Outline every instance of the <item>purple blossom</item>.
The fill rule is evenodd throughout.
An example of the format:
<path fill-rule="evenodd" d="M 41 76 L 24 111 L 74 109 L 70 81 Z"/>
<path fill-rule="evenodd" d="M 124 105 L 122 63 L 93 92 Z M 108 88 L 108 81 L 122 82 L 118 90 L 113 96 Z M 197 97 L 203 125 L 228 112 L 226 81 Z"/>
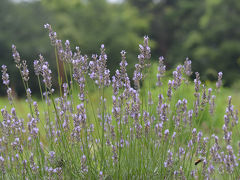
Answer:
<path fill-rule="evenodd" d="M 173 132 L 172 137 L 172 139 L 171 144 L 174 145 L 175 143 L 176 136 L 176 132 Z"/>
<path fill-rule="evenodd" d="M 26 82 L 29 80 L 29 71 L 27 67 L 27 64 L 25 60 L 23 60 L 22 63 L 22 71 L 21 72 L 23 80 Z"/>
<path fill-rule="evenodd" d="M 32 93 L 29 87 L 26 91 L 27 95 L 27 102 L 30 103 L 32 102 L 31 93 Z"/>
<path fill-rule="evenodd" d="M 214 113 L 215 105 L 215 100 L 216 96 L 214 95 L 212 95 L 209 103 L 210 105 L 210 109 L 209 110 L 210 114 L 213 114 Z"/>
<path fill-rule="evenodd" d="M 2 155 L 1 157 L 0 155 L 0 165 L 1 171 L 4 175 L 6 172 L 4 164 L 5 160 Z"/>
<path fill-rule="evenodd" d="M 180 147 L 179 148 L 179 153 L 178 151 L 179 160 L 181 160 L 181 158 L 185 153 L 185 152 L 184 148 Z"/>
<path fill-rule="evenodd" d="M 194 104 L 194 113 L 196 117 L 197 117 L 199 113 L 200 99 L 200 93 L 196 93 L 194 94 L 196 98 Z"/>
<path fill-rule="evenodd" d="M 4 85 L 9 86 L 9 81 L 10 83 L 9 78 L 9 74 L 7 72 L 7 66 L 6 65 L 2 65 L 2 77 L 3 83 Z"/>
<path fill-rule="evenodd" d="M 165 103 L 163 104 L 162 104 L 161 108 L 160 119 L 163 123 L 164 122 L 168 121 L 167 113 L 168 109 L 168 105 Z"/>
<path fill-rule="evenodd" d="M 145 61 L 150 59 L 151 57 L 151 52 L 150 48 L 148 44 L 148 40 L 149 40 L 148 36 L 144 36 L 144 43 L 142 46 L 140 43 L 139 48 L 140 54 L 138 56 L 140 66 L 143 68 L 146 66 L 146 62 Z"/>
<path fill-rule="evenodd" d="M 196 75 L 196 79 L 194 79 L 195 89 L 196 94 L 200 89 L 201 81 L 200 80 L 200 76 L 198 72 L 196 72 L 195 75 Z"/>
<path fill-rule="evenodd" d="M 13 104 L 12 90 L 13 89 L 9 88 L 7 90 L 8 100 L 11 105 Z"/>
<path fill-rule="evenodd" d="M 104 45 L 101 45 L 101 50 L 100 48 L 101 53 L 99 57 L 96 55 L 92 55 L 92 59 L 94 60 L 89 62 L 90 72 L 89 74 L 90 78 L 94 80 L 96 84 L 100 87 L 109 86 L 111 82 L 110 79 L 110 71 L 106 68 L 107 58 L 107 54 L 106 56 Z"/>
<path fill-rule="evenodd" d="M 52 71 L 49 69 L 49 65 L 48 62 L 44 62 L 44 64 L 42 66 L 42 73 L 43 81 L 46 87 L 49 91 L 51 93 L 53 92 L 52 87 L 52 79 L 51 75 Z"/>
<path fill-rule="evenodd" d="M 85 155 L 82 155 L 81 160 L 81 169 L 84 173 L 88 172 L 87 159 Z"/>
<path fill-rule="evenodd" d="M 188 111 L 188 119 L 190 128 L 192 128 L 192 122 L 193 114 L 193 110 L 192 109 Z"/>
<path fill-rule="evenodd" d="M 62 41 L 57 39 L 56 39 L 55 44 L 56 50 L 57 48 L 58 59 L 61 61 L 63 61 L 67 62 L 65 55 L 66 56 L 65 50 L 63 48 Z M 72 59 L 68 60 L 71 61 L 71 60 Z"/>
<path fill-rule="evenodd" d="M 57 33 L 53 31 L 51 25 L 47 24 L 46 25 L 45 23 L 44 28 L 49 30 L 49 37 L 51 41 L 51 44 L 55 46 L 56 45 L 57 37 Z"/>
<path fill-rule="evenodd" d="M 121 59 L 120 66 L 120 77 L 122 82 L 125 87 L 126 87 L 126 86 L 128 79 L 127 69 L 126 68 L 128 64 L 126 60 L 126 53 L 123 49 L 123 51 L 121 51 L 122 61 Z"/>
<path fill-rule="evenodd" d="M 160 94 L 158 96 L 158 100 L 157 113 L 160 119 L 161 110 L 163 109 L 161 109 L 163 102 L 164 97 L 162 96 L 164 95 Z"/>
<path fill-rule="evenodd" d="M 186 60 L 185 60 L 183 68 L 184 68 L 184 72 L 187 76 L 191 76 L 192 73 L 191 68 L 191 62 L 192 64 L 191 60 L 188 59 L 190 58 L 186 58 Z"/>
<path fill-rule="evenodd" d="M 65 52 L 64 60 L 63 58 L 64 61 L 69 63 L 70 62 L 72 61 L 72 57 L 73 53 L 72 53 L 69 40 L 66 40 L 65 45 L 66 50 L 65 50 L 64 54 Z"/>
<path fill-rule="evenodd" d="M 133 79 L 136 90 L 137 89 L 141 88 L 140 87 L 140 80 L 141 80 L 143 76 L 141 70 L 141 65 L 137 64 L 135 64 L 135 70 L 133 75 Z"/>
<path fill-rule="evenodd" d="M 175 72 L 174 70 L 173 73 L 173 77 L 174 79 L 172 83 L 173 83 L 173 88 L 176 89 L 179 87 L 180 87 L 182 80 L 182 74 L 183 66 L 182 65 L 178 65 Z"/>
<path fill-rule="evenodd" d="M 210 103 L 212 92 L 212 88 L 209 88 L 208 90 L 208 94 L 207 99 L 208 103 Z"/>
<path fill-rule="evenodd" d="M 16 51 L 16 46 L 14 45 L 12 45 L 12 48 L 13 58 L 15 62 L 17 67 L 19 68 L 20 67 L 20 63 L 21 59 L 20 61 L 20 56 L 17 50 Z"/>
<path fill-rule="evenodd" d="M 167 128 L 164 132 L 164 138 L 166 142 L 168 140 L 169 130 Z"/>
<path fill-rule="evenodd" d="M 172 85 L 173 83 L 170 79 L 168 82 L 168 88 L 167 95 L 170 102 L 172 95 Z"/>
<path fill-rule="evenodd" d="M 218 74 L 218 81 L 216 82 L 216 86 L 218 90 L 219 90 L 222 85 L 222 78 L 223 74 L 224 73 L 220 72 Z"/>
<path fill-rule="evenodd" d="M 201 109 L 202 111 L 205 106 L 207 102 L 206 88 L 206 86 L 205 85 L 201 86 L 203 87 L 202 92 L 201 105 Z"/>
<path fill-rule="evenodd" d="M 73 76 L 74 80 L 78 83 L 80 91 L 79 92 L 78 96 L 81 101 L 83 101 L 85 100 L 86 92 L 85 88 L 86 84 L 86 78 L 85 78 L 87 71 L 89 67 L 87 63 L 87 57 L 86 55 L 84 56 L 81 55 L 79 51 L 78 53 L 74 55 L 74 57 L 72 61 L 73 67 Z"/>
<path fill-rule="evenodd" d="M 162 86 L 162 84 L 161 80 L 164 75 L 166 70 L 166 66 L 165 66 L 163 61 L 164 59 L 165 58 L 161 56 L 160 58 L 159 56 L 159 63 L 157 76 L 157 80 L 158 80 L 156 84 L 158 86 Z"/>
<path fill-rule="evenodd" d="M 150 63 L 146 61 L 149 61 L 151 57 L 151 51 L 149 46 L 148 45 L 148 36 L 144 36 L 144 43 L 143 45 L 139 45 L 139 49 L 140 53 L 138 56 L 138 60 L 139 60 L 138 64 L 135 65 L 135 70 L 133 75 L 133 79 L 136 90 L 140 88 L 140 79 L 141 81 L 143 77 L 144 78 L 145 75 L 142 74 L 144 68 L 150 66 Z"/>
<path fill-rule="evenodd" d="M 87 117 L 85 107 L 84 109 L 84 104 L 82 103 L 79 105 L 77 105 L 77 113 L 72 115 L 73 120 L 74 128 L 71 135 L 72 135 L 73 139 L 79 142 L 81 141 L 81 133 L 82 129 L 86 128 L 86 121 Z"/>
<path fill-rule="evenodd" d="M 112 155 L 113 164 L 116 164 L 118 161 L 117 148 L 116 146 L 112 145 L 112 149 L 113 157 Z"/>
<path fill-rule="evenodd" d="M 34 71 L 37 76 L 39 76 L 41 72 L 41 66 L 39 60 L 34 60 L 34 64 L 33 62 L 34 66 Z"/>
<path fill-rule="evenodd" d="M 172 167 L 173 163 L 173 153 L 169 150 L 168 149 L 168 154 L 167 159 L 164 163 L 164 167 L 167 168 L 168 168 Z"/>

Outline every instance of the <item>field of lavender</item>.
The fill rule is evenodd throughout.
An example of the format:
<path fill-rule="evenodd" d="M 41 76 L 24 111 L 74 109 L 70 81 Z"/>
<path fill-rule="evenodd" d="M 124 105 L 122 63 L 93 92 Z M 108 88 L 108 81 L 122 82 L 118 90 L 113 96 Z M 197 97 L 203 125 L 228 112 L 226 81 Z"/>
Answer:
<path fill-rule="evenodd" d="M 78 47 L 72 52 L 69 41 L 66 41 L 64 47 L 50 25 L 46 23 L 45 28 L 49 30 L 49 36 L 57 57 L 56 62 L 63 61 L 65 77 L 71 77 L 63 81 L 59 74 L 59 91 L 54 92 L 52 85 L 52 73 L 48 63 L 41 54 L 38 60 L 34 60 L 34 71 L 38 79 L 39 85 L 40 100 L 31 96 L 31 89 L 28 85 L 29 73 L 26 62 L 21 59 L 16 47 L 12 46 L 14 60 L 22 78 L 26 93 L 26 102 L 14 99 L 6 66 L 2 64 L 2 78 L 9 100 L 4 99 L 0 106 L 2 115 L 0 119 L 0 174 L 2 179 L 239 179 L 240 144 L 239 140 L 238 107 L 232 105 L 236 99 L 227 95 L 232 91 L 222 88 L 222 81 L 223 73 L 219 71 L 217 83 L 205 85 L 200 79 L 200 75 L 196 71 L 194 82 L 189 79 L 192 74 L 191 67 L 191 61 L 187 58 L 183 65 L 178 65 L 174 71 L 166 71 L 165 61 L 163 57 L 159 57 L 159 65 L 151 62 L 151 51 L 148 45 L 148 36 L 144 37 L 144 42 L 139 47 L 140 52 L 138 56 L 139 63 L 135 65 L 135 69 L 132 81 L 128 78 L 127 69 L 127 55 L 126 51 L 121 52 L 122 60 L 119 67 L 114 76 L 110 78 L 110 72 L 106 66 L 107 58 L 104 45 L 101 45 L 99 54 L 94 54 L 91 58 L 81 53 Z"/>

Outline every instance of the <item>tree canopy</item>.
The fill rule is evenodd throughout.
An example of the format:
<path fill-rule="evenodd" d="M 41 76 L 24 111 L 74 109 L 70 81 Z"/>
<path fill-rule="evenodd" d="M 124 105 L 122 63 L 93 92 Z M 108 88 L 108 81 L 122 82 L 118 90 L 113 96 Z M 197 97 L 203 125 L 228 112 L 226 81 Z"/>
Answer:
<path fill-rule="evenodd" d="M 48 32 L 42 27 L 46 23 L 52 24 L 52 26 L 62 40 L 70 40 L 72 47 L 79 46 L 82 52 L 91 58 L 91 54 L 99 52 L 100 45 L 104 43 L 109 57 L 108 65 L 112 73 L 116 70 L 121 59 L 120 50 L 127 50 L 127 58 L 129 66 L 128 71 L 130 76 L 132 76 L 134 67 L 132 66 L 137 62 L 138 46 L 144 35 L 149 35 L 151 42 L 153 60 L 158 60 L 158 56 L 165 56 L 167 65 L 170 69 L 178 63 L 183 62 L 187 56 L 193 61 L 193 70 L 200 72 L 202 79 L 216 80 L 218 70 L 224 72 L 224 85 L 231 85 L 239 79 L 240 75 L 240 23 L 239 19 L 240 11 L 240 1 L 236 0 L 205 0 L 201 1 L 195 0 L 126 0 L 121 3 L 111 3 L 105 0 L 58 0 L 22 1 L 18 2 L 7 0 L 1 0 L 0 7 L 0 62 L 7 65 L 10 72 L 12 81 L 20 80 L 19 73 L 15 71 L 14 65 L 11 54 L 11 45 L 15 44 L 22 58 L 27 60 L 30 70 L 33 63 L 40 53 L 49 61 L 52 69 L 56 73 L 54 50 L 51 46 L 48 37 Z M 24 88 L 17 84 L 14 85 L 20 95 Z M 35 90 L 34 77 L 31 82 L 33 91 Z M 4 90 L 0 87 L 0 93 L 3 94 Z"/>

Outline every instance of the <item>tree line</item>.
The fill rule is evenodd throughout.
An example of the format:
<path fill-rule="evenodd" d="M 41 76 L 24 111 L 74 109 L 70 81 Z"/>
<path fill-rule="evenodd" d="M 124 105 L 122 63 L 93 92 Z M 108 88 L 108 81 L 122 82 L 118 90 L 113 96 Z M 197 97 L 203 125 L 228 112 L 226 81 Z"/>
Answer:
<path fill-rule="evenodd" d="M 158 56 L 163 56 L 165 57 L 168 68 L 172 68 L 177 64 L 184 61 L 187 57 L 191 59 L 193 70 L 199 72 L 203 80 L 216 80 L 218 71 L 223 71 L 224 77 L 224 85 L 229 86 L 239 83 L 240 71 L 240 23 L 239 19 L 240 11 L 240 1 L 236 0 L 201 0 L 126 0 L 119 3 L 111 3 L 105 0 L 62 0 L 20 1 L 1 0 L 0 7 L 0 63 L 8 66 L 10 77 L 13 82 L 21 81 L 21 78 L 14 65 L 11 54 L 11 45 L 15 44 L 22 58 L 27 60 L 30 73 L 33 75 L 33 60 L 38 58 L 40 52 L 50 63 L 50 67 L 56 75 L 55 59 L 54 50 L 51 46 L 48 37 L 48 32 L 42 27 L 46 23 L 52 24 L 52 26 L 62 40 L 70 40 L 72 48 L 75 46 L 79 46 L 83 54 L 87 54 L 91 59 L 91 54 L 99 52 L 100 46 L 103 42 L 107 50 L 109 70 L 114 73 L 118 66 L 121 59 L 120 51 L 124 49 L 127 53 L 128 67 L 128 72 L 131 78 L 134 69 L 133 65 L 137 62 L 138 48 L 138 44 L 141 43 L 144 35 L 149 35 L 152 49 L 152 60 L 158 61 Z M 19 83 L 12 83 L 18 95 L 24 94 L 24 88 Z M 34 75 L 30 82 L 33 93 L 38 88 Z M 0 94 L 5 94 L 4 88 L 0 87 Z"/>

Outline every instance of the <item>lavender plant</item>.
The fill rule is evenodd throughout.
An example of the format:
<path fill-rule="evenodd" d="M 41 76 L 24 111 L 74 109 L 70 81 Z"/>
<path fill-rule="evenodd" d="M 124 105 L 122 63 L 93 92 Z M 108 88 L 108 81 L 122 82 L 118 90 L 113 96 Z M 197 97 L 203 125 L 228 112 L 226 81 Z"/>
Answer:
<path fill-rule="evenodd" d="M 187 58 L 183 65 L 179 65 L 173 73 L 173 78 L 165 75 L 166 68 L 163 57 L 159 58 L 158 68 L 150 67 L 151 53 L 148 36 L 144 37 L 144 44 L 139 46 L 140 54 L 138 55 L 139 63 L 135 65 L 136 69 L 133 76 L 134 87 L 132 87 L 127 72 L 127 53 L 123 50 L 121 54 L 122 61 L 114 76 L 110 79 L 110 72 L 106 65 L 107 57 L 105 46 L 101 44 L 100 55 L 94 54 L 88 62 L 88 55 L 82 55 L 78 46 L 75 53 L 70 49 L 70 41 L 66 41 L 65 48 L 50 25 L 46 24 L 51 42 L 55 48 L 57 67 L 62 60 L 64 67 L 65 79 L 59 79 L 60 96 L 56 97 L 52 84 L 52 72 L 47 61 L 40 55 L 38 60 L 34 60 L 34 70 L 39 82 L 39 87 L 42 100 L 36 100 L 31 94 L 31 87 L 28 86 L 29 72 L 26 65 L 26 61 L 22 61 L 16 48 L 13 44 L 13 57 L 22 78 L 26 91 L 26 98 L 30 108 L 27 117 L 22 117 L 15 105 L 16 101 L 13 97 L 6 65 L 2 65 L 2 77 L 3 83 L 6 87 L 10 106 L 5 107 L 1 109 L 0 130 L 0 175 L 2 179 L 139 179 L 216 179 L 223 178 L 240 179 L 239 170 L 240 148 L 238 136 L 238 111 L 232 104 L 232 98 L 229 96 L 223 120 L 222 133 L 215 127 L 214 120 L 219 117 L 216 111 L 216 100 L 222 84 L 222 73 L 218 73 L 217 89 L 209 88 L 205 85 L 201 86 L 200 75 L 196 72 L 196 78 L 192 84 L 188 77 L 192 74 L 191 67 L 191 61 Z M 90 87 L 94 83 L 97 91 L 90 91 Z M 157 70 L 156 82 L 151 73 Z M 207 128 L 203 128 L 205 122 L 209 122 Z"/>

